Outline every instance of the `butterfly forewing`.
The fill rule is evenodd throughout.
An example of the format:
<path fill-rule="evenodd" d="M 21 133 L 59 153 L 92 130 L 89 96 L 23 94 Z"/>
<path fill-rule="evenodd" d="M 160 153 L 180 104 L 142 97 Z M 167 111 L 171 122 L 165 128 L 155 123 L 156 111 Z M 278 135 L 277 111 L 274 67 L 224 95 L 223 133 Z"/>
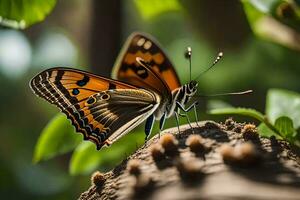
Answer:
<path fill-rule="evenodd" d="M 112 77 L 119 80 L 125 81 L 125 82 L 139 86 L 152 85 L 147 79 L 137 81 L 136 79 L 132 79 L 132 74 L 137 73 L 139 65 L 136 64 L 136 58 L 139 57 L 146 61 L 149 65 L 167 84 L 171 91 L 181 86 L 179 79 L 174 68 L 172 64 L 166 55 L 155 40 L 149 36 L 145 34 L 139 33 L 133 33 L 127 40 L 117 60 L 113 69 Z"/>
<path fill-rule="evenodd" d="M 49 102 L 59 107 L 67 116 L 71 120 L 77 131 L 83 133 L 84 139 L 88 139 L 92 141 L 96 144 L 99 150 L 107 139 L 113 139 L 128 132 L 137 125 L 154 111 L 158 103 L 159 99 L 154 92 L 142 90 L 130 85 L 114 80 L 94 75 L 83 71 L 65 68 L 53 68 L 40 73 L 31 80 L 30 85 L 33 91 L 39 96 L 45 99 Z"/>

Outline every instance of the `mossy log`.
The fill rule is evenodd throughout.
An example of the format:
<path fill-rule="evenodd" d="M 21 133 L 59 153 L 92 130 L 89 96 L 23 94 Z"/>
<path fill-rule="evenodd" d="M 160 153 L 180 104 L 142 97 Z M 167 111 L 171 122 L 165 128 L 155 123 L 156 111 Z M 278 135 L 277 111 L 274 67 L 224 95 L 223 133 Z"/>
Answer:
<path fill-rule="evenodd" d="M 300 199 L 300 161 L 299 152 L 284 141 L 279 141 L 274 138 L 268 139 L 259 137 L 253 124 L 238 123 L 230 119 L 223 124 L 207 121 L 200 122 L 198 126 L 193 123 L 194 131 L 187 125 L 180 127 L 182 133 L 178 134 L 177 128 L 166 129 L 160 138 L 156 136 L 113 170 L 104 174 L 96 171 L 92 177 L 92 185 L 86 192 L 82 193 L 79 199 L 86 200 L 115 199 L 119 200 L 136 199 L 164 200 L 215 199 L 260 199 L 285 200 Z"/>

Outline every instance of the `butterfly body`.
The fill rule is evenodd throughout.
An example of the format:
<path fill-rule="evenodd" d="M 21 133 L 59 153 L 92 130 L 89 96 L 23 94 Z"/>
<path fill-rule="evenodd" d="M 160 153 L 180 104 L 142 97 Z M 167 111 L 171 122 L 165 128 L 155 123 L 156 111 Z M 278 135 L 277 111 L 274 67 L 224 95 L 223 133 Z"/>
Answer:
<path fill-rule="evenodd" d="M 146 120 L 145 130 L 146 138 L 150 135 L 152 128 L 155 119 L 160 121 L 160 130 L 162 130 L 165 120 L 175 114 L 177 124 L 179 127 L 178 116 L 184 116 L 189 120 L 187 115 L 179 113 L 179 110 L 186 112 L 193 108 L 195 109 L 195 103 L 185 110 L 185 106 L 190 99 L 197 91 L 197 82 L 193 81 L 187 84 L 181 86 L 179 79 L 171 63 L 166 55 L 151 37 L 140 33 L 135 33 L 130 36 L 123 49 L 113 69 L 113 79 L 107 78 L 83 71 L 69 68 L 54 68 L 43 71 L 34 77 L 30 82 L 30 86 L 35 94 L 60 108 L 60 110 L 66 114 L 78 132 L 83 133 L 84 139 L 94 142 L 99 150 L 105 144 L 112 143 Z"/>
<path fill-rule="evenodd" d="M 174 112 L 178 110 L 178 103 L 179 103 L 184 106 L 188 103 L 191 98 L 196 94 L 197 90 L 198 83 L 193 81 L 189 82 L 191 83 L 185 84 L 183 86 L 172 91 L 172 102 L 167 110 L 167 118 L 168 118 L 174 115 Z"/>

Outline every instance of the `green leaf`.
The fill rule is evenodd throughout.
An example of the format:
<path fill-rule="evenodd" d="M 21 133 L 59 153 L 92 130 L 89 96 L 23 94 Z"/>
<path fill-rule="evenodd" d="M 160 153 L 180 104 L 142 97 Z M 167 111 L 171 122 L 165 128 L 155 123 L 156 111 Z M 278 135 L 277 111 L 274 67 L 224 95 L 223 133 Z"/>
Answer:
<path fill-rule="evenodd" d="M 250 25 L 254 33 L 258 36 L 266 40 L 281 44 L 282 45 L 300 51 L 300 46 L 295 38 L 300 37 L 300 9 L 297 5 L 292 2 L 281 0 L 242 0 L 244 9 L 245 12 Z"/>
<path fill-rule="evenodd" d="M 299 5 L 293 3 L 285 0 L 242 0 L 244 7 L 244 9 L 247 15 L 253 12 L 259 12 L 263 14 L 265 16 L 271 16 L 278 20 L 282 23 L 290 26 L 293 27 L 293 25 L 299 25 L 299 18 L 300 20 L 299 9 L 300 11 Z M 252 22 L 254 21 L 249 21 Z"/>
<path fill-rule="evenodd" d="M 220 109 L 214 109 L 208 112 L 211 114 L 224 115 L 232 114 L 241 115 L 245 116 L 252 117 L 262 122 L 264 121 L 264 115 L 261 113 L 253 109 L 243 108 L 224 108 Z"/>
<path fill-rule="evenodd" d="M 151 19 L 163 13 L 173 11 L 179 11 L 182 9 L 180 3 L 179 4 L 178 0 L 163 0 L 165 1 L 157 0 L 134 0 L 134 2 L 142 17 L 147 20 Z"/>
<path fill-rule="evenodd" d="M 289 117 L 283 116 L 276 119 L 274 127 L 275 129 L 273 130 L 269 127 L 266 124 L 262 123 L 258 126 L 258 132 L 259 132 L 261 136 L 270 138 L 268 137 L 274 136 L 278 139 L 284 139 L 290 142 L 295 145 L 300 146 L 300 139 L 297 133 L 293 127 L 293 122 Z M 280 133 L 280 135 L 275 132 L 276 131 Z"/>
<path fill-rule="evenodd" d="M 13 28 L 19 29 L 23 29 L 35 23 L 42 21 L 51 11 L 54 7 L 56 3 L 56 0 L 1 0 L 0 3 L 0 24 L 6 26 Z"/>
<path fill-rule="evenodd" d="M 263 137 L 270 138 L 271 136 L 275 136 L 278 139 L 283 139 L 265 124 L 266 123 L 261 123 L 258 127 L 258 131 L 261 136 Z"/>
<path fill-rule="evenodd" d="M 83 174 L 89 174 L 97 169 L 101 171 L 107 171 L 111 169 L 121 162 L 125 159 L 140 146 L 144 143 L 144 138 L 145 136 L 143 132 L 131 132 L 118 140 L 112 144 L 109 148 L 105 147 L 98 151 L 96 149 L 96 145 L 90 142 L 84 141 L 75 149 L 71 159 L 69 168 L 70 174 L 74 175 Z"/>
<path fill-rule="evenodd" d="M 281 134 L 283 136 L 289 140 L 293 140 L 295 130 L 293 125 L 293 121 L 288 117 L 284 116 L 277 118 L 275 122 L 275 127 Z"/>
<path fill-rule="evenodd" d="M 271 123 L 275 123 L 276 119 L 282 116 L 286 116 L 292 119 L 295 129 L 298 129 L 300 126 L 300 94 L 291 91 L 279 89 L 270 89 L 267 94 L 266 109 L 266 115 L 271 122 Z"/>
<path fill-rule="evenodd" d="M 265 16 L 265 13 L 268 12 L 270 6 L 262 4 L 260 1 L 256 1 L 257 3 L 254 2 L 249 0 L 242 0 L 244 10 L 246 14 L 248 20 L 253 31 L 256 32 L 256 23 Z"/>
<path fill-rule="evenodd" d="M 269 13 L 273 10 L 274 6 L 278 4 L 281 0 L 243 0 L 244 3 L 248 2 L 258 10 L 264 13 Z"/>
<path fill-rule="evenodd" d="M 81 141 L 83 142 L 79 145 L 77 147 L 73 153 L 70 163 L 69 170 L 72 175 L 83 174 L 87 174 L 91 172 L 97 168 L 98 166 L 98 161 L 102 159 L 100 154 L 99 153 L 96 149 L 95 145 L 91 142 L 87 141 Z"/>
<path fill-rule="evenodd" d="M 39 138 L 35 148 L 33 160 L 36 163 L 42 160 L 46 160 L 55 156 L 68 152 L 72 150 L 79 144 L 82 139 L 82 137 L 80 134 L 76 133 L 74 128 L 71 124 L 69 120 L 67 120 L 66 116 L 61 113 L 55 116 L 48 124 L 43 130 Z"/>

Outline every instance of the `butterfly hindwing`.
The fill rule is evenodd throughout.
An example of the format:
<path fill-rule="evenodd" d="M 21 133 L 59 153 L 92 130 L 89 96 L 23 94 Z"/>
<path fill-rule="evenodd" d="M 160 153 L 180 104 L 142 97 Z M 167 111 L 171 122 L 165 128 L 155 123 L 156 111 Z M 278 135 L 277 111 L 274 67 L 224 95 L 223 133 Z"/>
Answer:
<path fill-rule="evenodd" d="M 59 107 L 67 116 L 71 120 L 77 131 L 83 133 L 84 139 L 88 139 L 92 141 L 96 144 L 99 150 L 108 138 L 113 140 L 119 136 L 124 134 L 140 123 L 140 120 L 142 120 L 153 112 L 157 103 L 157 99 L 155 93 L 139 89 L 135 87 L 118 81 L 94 75 L 83 71 L 65 68 L 54 68 L 42 72 L 33 78 L 30 83 L 31 87 L 36 94 Z M 141 101 L 141 96 L 145 97 Z"/>
<path fill-rule="evenodd" d="M 114 90 L 110 90 L 99 93 L 90 98 L 94 98 L 93 103 L 88 107 L 94 119 L 98 120 L 103 126 L 104 124 L 105 134 L 111 142 L 115 141 L 123 135 L 127 133 L 143 121 L 150 115 L 155 111 L 159 103 L 159 99 L 156 94 L 150 91 L 142 89 L 118 89 Z"/>
<path fill-rule="evenodd" d="M 136 58 L 139 57 L 146 61 L 151 67 L 167 84 L 171 91 L 181 86 L 179 79 L 175 70 L 172 64 L 164 52 L 159 45 L 154 39 L 147 35 L 143 33 L 133 33 L 127 40 L 113 68 L 112 77 L 116 79 L 124 81 L 128 83 L 136 85 L 137 84 L 134 80 L 130 78 L 131 74 L 137 71 L 138 66 L 136 63 Z M 147 80 L 143 81 L 147 84 Z"/>

